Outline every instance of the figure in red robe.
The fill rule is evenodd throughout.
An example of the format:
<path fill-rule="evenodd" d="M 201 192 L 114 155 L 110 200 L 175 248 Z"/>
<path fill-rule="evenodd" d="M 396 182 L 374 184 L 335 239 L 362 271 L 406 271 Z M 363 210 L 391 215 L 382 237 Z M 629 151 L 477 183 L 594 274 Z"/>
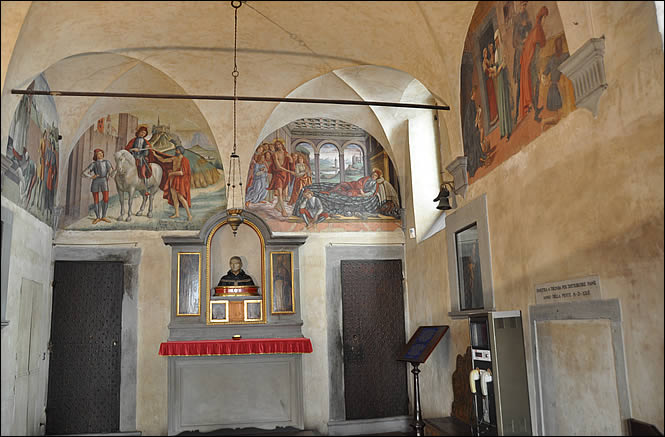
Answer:
<path fill-rule="evenodd" d="M 368 181 L 377 179 L 378 175 L 375 170 L 371 175 L 359 179 L 355 181 L 341 182 L 328 192 L 321 191 L 324 194 L 328 194 L 337 193 L 353 197 L 365 196 L 374 194 L 376 190 L 376 184 L 365 186 Z"/>
<path fill-rule="evenodd" d="M 269 171 L 272 176 L 268 190 L 272 190 L 277 198 L 277 202 L 275 207 L 285 218 L 289 215 L 286 210 L 285 204 L 288 194 L 288 189 L 292 174 L 295 172 L 291 170 L 292 164 L 291 159 L 282 141 L 278 139 L 274 141 L 275 147 L 275 151 L 272 155 L 272 162 Z"/>
<path fill-rule="evenodd" d="M 539 121 L 538 115 L 542 108 L 537 108 L 539 79 L 536 65 L 537 51 L 545 46 L 546 39 L 543 27 L 543 20 L 547 17 L 549 12 L 547 7 L 543 6 L 539 11 L 536 17 L 536 24 L 529 33 L 524 43 L 522 54 L 520 60 L 520 88 L 519 119 L 521 120 L 530 111 L 531 107 L 536 107 L 535 119 Z"/>
<path fill-rule="evenodd" d="M 169 218 L 175 218 L 179 217 L 179 205 L 181 205 L 186 209 L 188 220 L 192 221 L 192 215 L 190 211 L 191 205 L 191 196 L 190 192 L 191 182 L 191 171 L 189 161 L 184 155 L 185 149 L 181 146 L 176 146 L 175 151 L 175 156 L 166 158 L 159 155 L 168 156 L 163 154 L 154 154 L 155 157 L 161 164 L 167 177 L 164 189 L 163 198 L 167 200 L 170 205 L 174 206 L 175 212 Z"/>

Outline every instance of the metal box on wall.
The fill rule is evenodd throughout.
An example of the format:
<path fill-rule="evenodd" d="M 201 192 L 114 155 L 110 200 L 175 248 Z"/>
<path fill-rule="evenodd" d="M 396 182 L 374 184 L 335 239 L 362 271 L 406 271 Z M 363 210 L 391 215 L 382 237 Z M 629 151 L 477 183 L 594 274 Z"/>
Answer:
<path fill-rule="evenodd" d="M 474 411 L 473 430 L 475 435 L 531 435 L 532 433 L 521 311 L 487 312 L 475 313 L 469 316 L 469 324 L 472 352 L 472 371 L 470 375 L 470 388 L 474 394 Z"/>

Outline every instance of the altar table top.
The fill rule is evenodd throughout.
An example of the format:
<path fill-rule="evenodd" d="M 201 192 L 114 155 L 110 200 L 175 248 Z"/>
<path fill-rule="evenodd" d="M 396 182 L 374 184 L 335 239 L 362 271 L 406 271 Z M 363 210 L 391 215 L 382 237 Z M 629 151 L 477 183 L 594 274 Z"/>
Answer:
<path fill-rule="evenodd" d="M 231 355 L 279 354 L 295 354 L 310 353 L 313 351 L 310 339 L 306 338 L 260 338 L 258 339 L 244 339 L 234 340 L 230 339 L 218 340 L 176 341 L 170 341 L 161 343 L 159 351 L 159 355 L 168 356 L 208 356 Z"/>

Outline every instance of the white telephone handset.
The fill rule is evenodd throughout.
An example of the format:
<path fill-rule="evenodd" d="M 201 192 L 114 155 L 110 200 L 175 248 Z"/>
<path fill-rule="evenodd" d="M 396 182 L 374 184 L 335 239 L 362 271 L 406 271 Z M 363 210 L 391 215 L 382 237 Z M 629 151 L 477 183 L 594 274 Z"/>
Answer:
<path fill-rule="evenodd" d="M 478 369 L 473 369 L 470 373 L 469 377 L 470 389 L 473 394 L 477 393 L 476 392 L 476 386 L 475 381 L 479 380 L 480 378 L 480 370 Z"/>
<path fill-rule="evenodd" d="M 480 370 L 480 376 L 481 392 L 483 396 L 487 396 L 488 394 L 487 383 L 492 381 L 492 375 L 491 370 L 487 369 L 489 370 Z"/>

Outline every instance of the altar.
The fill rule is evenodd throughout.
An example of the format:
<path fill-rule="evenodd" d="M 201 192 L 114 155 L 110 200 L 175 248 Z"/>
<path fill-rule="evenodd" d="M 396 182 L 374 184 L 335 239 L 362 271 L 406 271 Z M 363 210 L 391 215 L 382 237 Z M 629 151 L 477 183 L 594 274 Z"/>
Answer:
<path fill-rule="evenodd" d="M 235 236 L 228 225 L 226 213 L 219 213 L 206 223 L 197 237 L 164 236 L 164 242 L 172 247 L 172 308 L 168 340 L 160 345 L 159 354 L 168 360 L 168 434 L 172 435 L 187 431 L 211 432 L 218 429 L 247 428 L 274 429 L 278 427 L 304 428 L 302 354 L 313 352 L 311 342 L 301 334 L 299 270 L 298 253 L 307 236 L 275 236 L 261 219 L 247 212 Z"/>

